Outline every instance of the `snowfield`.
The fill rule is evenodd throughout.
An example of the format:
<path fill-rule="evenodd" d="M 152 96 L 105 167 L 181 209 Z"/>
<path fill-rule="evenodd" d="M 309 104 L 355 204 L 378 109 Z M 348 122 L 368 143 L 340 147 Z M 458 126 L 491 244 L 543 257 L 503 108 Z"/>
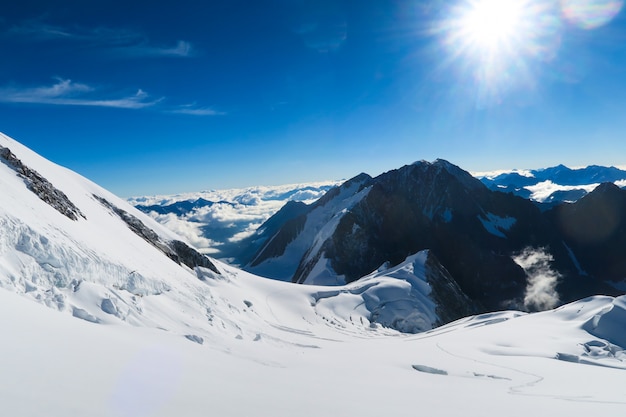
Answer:
<path fill-rule="evenodd" d="M 323 415 L 380 416 L 382 412 L 394 415 L 416 412 L 445 416 L 523 416 L 547 413 L 572 416 L 619 415 L 626 404 L 622 390 L 626 366 L 623 349 L 606 340 L 623 334 L 625 300 L 600 297 L 576 302 L 557 311 L 527 315 L 509 311 L 465 319 L 431 332 L 413 336 L 374 330 L 347 331 L 328 322 L 310 325 L 280 293 L 271 294 L 263 307 L 284 320 L 282 324 L 267 322 L 254 337 L 228 332 L 201 345 L 181 336 L 153 328 L 95 324 L 54 312 L 4 290 L 0 294 L 0 327 L 4 335 L 0 351 L 0 402 L 5 415 L 34 416 L 166 416 Z M 257 315 L 253 306 L 248 312 L 251 317 Z"/>
<path fill-rule="evenodd" d="M 76 174 L 47 161 L 6 136 L 0 135 L 0 145 L 46 179 L 85 215 L 72 220 L 26 187 L 25 180 L 6 160 L 0 159 L 0 396 L 0 413 L 9 416 L 290 416 L 367 416 L 421 414 L 444 416 L 527 416 L 531 413 L 585 416 L 592 414 L 620 415 L 626 407 L 623 385 L 626 380 L 626 297 L 592 297 L 544 313 L 498 312 L 465 318 L 430 331 L 438 319 L 429 284 L 424 275 L 425 253 L 414 254 L 398 267 L 384 268 L 346 286 L 299 285 L 261 278 L 212 259 L 212 266 L 189 266 L 166 254 L 170 242 L 183 239 L 107 191 Z M 384 326 L 402 319 L 425 333 L 405 334 Z M 134 226 L 142 225 L 143 236 L 129 227 L 129 218 Z"/>

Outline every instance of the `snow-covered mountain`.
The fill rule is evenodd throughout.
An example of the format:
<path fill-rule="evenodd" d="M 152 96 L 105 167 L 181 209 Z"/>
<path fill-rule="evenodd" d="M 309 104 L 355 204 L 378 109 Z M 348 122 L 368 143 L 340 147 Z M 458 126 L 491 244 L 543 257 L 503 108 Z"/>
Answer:
<path fill-rule="evenodd" d="M 408 255 L 429 249 L 469 298 L 486 309 L 513 308 L 544 309 L 597 293 L 618 295 L 623 291 L 626 266 L 620 254 L 625 253 L 626 192 L 611 183 L 605 183 L 574 204 L 557 205 L 550 210 L 543 210 L 529 200 L 510 194 L 490 190 L 467 172 L 443 160 L 432 162 L 420 161 L 374 178 L 362 174 L 346 182 L 310 206 L 308 212 L 287 221 L 262 246 L 245 267 L 248 271 L 272 278 L 312 284 L 339 284 L 356 280 L 380 264 L 399 265 Z M 537 288 L 542 288 L 541 294 L 536 294 Z"/>
<path fill-rule="evenodd" d="M 264 288 L 283 290 L 285 285 L 255 277 L 202 255 L 176 235 L 145 214 L 95 184 L 42 158 L 12 139 L 0 136 L 0 193 L 3 197 L 0 203 L 0 286 L 58 310 L 95 323 L 121 323 L 160 328 L 184 334 L 193 329 L 193 340 L 209 339 L 215 331 L 214 315 L 223 307 L 219 328 L 240 327 L 231 318 L 233 311 L 250 309 L 252 304 L 265 304 L 257 299 L 244 300 L 242 294 L 223 305 L 216 301 L 210 288 L 220 282 L 251 280 Z M 357 284 L 337 289 L 305 288 L 295 297 L 309 297 L 305 303 L 311 314 L 317 315 L 319 306 L 332 304 L 336 298 L 343 299 L 345 293 L 353 294 L 354 312 L 349 318 L 359 320 L 359 325 L 376 323 L 410 332 L 427 330 L 475 311 L 459 289 L 448 283 L 449 278 L 424 251 L 407 259 L 401 266 L 388 270 L 382 269 Z M 459 301 L 451 313 L 443 309 L 442 301 L 450 298 Z"/>
<path fill-rule="evenodd" d="M 201 252 L 226 261 L 232 265 L 243 266 L 259 249 L 262 244 L 277 231 L 277 226 L 290 219 L 295 218 L 307 211 L 306 205 L 311 205 L 333 187 L 341 185 L 344 181 L 326 181 L 313 183 L 276 186 L 259 186 L 242 189 L 216 190 L 165 196 L 144 196 L 127 199 L 130 203 L 170 229 L 183 236 Z M 544 211 L 563 202 L 575 202 L 593 190 L 602 182 L 612 182 L 621 187 L 626 186 L 626 171 L 613 167 L 592 166 L 573 170 L 560 164 L 559 166 L 537 170 L 518 170 L 476 173 L 472 174 L 492 190 L 511 193 L 536 202 Z M 271 216 L 271 221 L 266 223 Z"/>
<path fill-rule="evenodd" d="M 550 312 L 530 315 L 512 311 L 468 317 L 434 330 L 415 335 L 396 331 L 426 331 L 474 307 L 430 251 L 413 253 L 395 266 L 384 264 L 365 277 L 344 286 L 308 286 L 263 279 L 202 255 L 178 236 L 127 203 L 75 173 L 51 163 L 10 138 L 0 135 L 0 364 L 0 410 L 10 416 L 185 416 L 302 415 L 374 416 L 383 413 L 401 414 L 414 410 L 437 415 L 524 416 L 546 410 L 582 417 L 594 413 L 618 414 L 624 407 L 622 384 L 626 367 L 625 348 L 626 301 L 621 298 L 592 297 Z M 449 302 L 458 310 L 440 308 Z"/>
<path fill-rule="evenodd" d="M 493 190 L 511 193 L 541 203 L 553 205 L 564 202 L 575 202 L 594 189 L 601 183 L 610 182 L 622 187 L 626 186 L 626 171 L 615 167 L 607 167 L 591 165 L 584 168 L 572 169 L 562 165 L 536 170 L 519 170 L 491 173 L 474 173 L 486 186 Z"/>

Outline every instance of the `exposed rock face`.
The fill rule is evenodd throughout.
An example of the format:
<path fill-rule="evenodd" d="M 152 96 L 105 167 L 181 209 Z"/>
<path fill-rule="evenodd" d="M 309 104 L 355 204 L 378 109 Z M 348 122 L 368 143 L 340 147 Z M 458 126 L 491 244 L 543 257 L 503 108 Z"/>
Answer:
<path fill-rule="evenodd" d="M 177 263 L 185 265 L 192 269 L 199 266 L 207 268 L 216 273 L 221 274 L 208 257 L 198 252 L 183 242 L 176 240 L 165 242 L 160 238 L 158 234 L 148 227 L 136 217 L 117 207 L 107 200 L 94 194 L 94 198 L 122 219 L 133 232 L 151 244 Z"/>
<path fill-rule="evenodd" d="M 264 268 L 265 276 L 272 277 L 272 266 L 281 265 L 281 274 L 291 270 L 291 281 L 302 283 L 331 283 L 343 280 L 350 282 L 368 274 L 386 261 L 396 266 L 409 255 L 427 249 L 436 257 L 462 293 L 485 310 L 508 308 L 524 308 L 529 281 L 528 272 L 515 262 L 516 257 L 533 249 L 544 254 L 558 279 L 556 286 L 561 301 L 565 302 L 597 293 L 620 294 L 610 283 L 626 278 L 626 262 L 620 254 L 626 253 L 625 225 L 626 205 L 621 202 L 626 192 L 614 186 L 603 186 L 574 205 L 543 212 L 536 204 L 515 195 L 492 191 L 468 173 L 446 161 L 438 160 L 432 163 L 422 161 L 383 174 L 375 178 L 360 176 L 329 192 L 305 213 L 284 223 L 261 248 L 248 268 L 254 273 Z M 595 231 L 611 230 L 599 240 L 584 245 L 566 233 L 568 225 L 587 224 Z M 592 257 L 599 257 L 603 262 L 593 262 Z M 332 275 L 341 279 L 328 280 Z M 596 198 L 601 194 L 609 197 Z"/>
<path fill-rule="evenodd" d="M 46 179 L 37 172 L 25 165 L 11 152 L 9 148 L 0 147 L 0 162 L 4 162 L 8 166 L 16 171 L 17 175 L 23 179 L 28 189 L 38 196 L 42 200 L 61 213 L 72 220 L 78 220 L 79 217 L 85 218 L 84 214 L 69 199 L 66 194 L 56 188 Z"/>
<path fill-rule="evenodd" d="M 187 266 L 192 269 L 198 266 L 207 268 L 218 274 L 220 273 L 211 261 L 210 261 L 208 257 L 200 253 L 183 242 L 176 240 L 169 241 L 169 246 L 177 257 L 174 260 Z"/>
<path fill-rule="evenodd" d="M 355 280 L 387 261 L 393 265 L 403 261 L 408 255 L 428 248 L 437 256 L 467 294 L 483 303 L 489 308 L 502 308 L 501 301 L 517 299 L 523 292 L 526 283 L 525 274 L 511 259 L 510 253 L 524 247 L 514 239 L 519 227 L 538 229 L 540 213 L 530 202 L 507 195 L 492 193 L 469 174 L 442 160 L 431 164 L 423 161 L 381 175 L 373 180 L 368 194 L 344 214 L 331 237 L 325 241 L 318 252 L 330 260 L 335 272 L 345 276 L 347 281 Z M 306 282 L 313 262 L 301 264 L 293 278 L 298 282 Z M 498 228 L 497 219 L 515 219 L 513 224 Z"/>
<path fill-rule="evenodd" d="M 451 275 L 441 264 L 437 258 L 429 251 L 425 266 L 426 278 L 432 289 L 431 297 L 436 304 L 436 311 L 438 318 L 436 326 L 443 325 L 463 317 L 474 315 L 485 310 L 478 302 L 473 300 L 465 294 Z"/>
<path fill-rule="evenodd" d="M 303 211 L 300 215 L 295 211 L 295 216 L 276 215 L 266 221 L 276 232 L 269 237 L 265 237 L 265 242 L 244 269 L 260 275 L 288 281 L 292 280 L 296 271 L 307 253 L 311 253 L 311 247 L 319 234 L 329 233 L 341 216 L 361 198 L 365 195 L 364 189 L 372 178 L 367 175 L 362 174 L 330 190 L 312 205 L 298 208 Z M 274 275 L 278 271 L 278 275 Z"/>
<path fill-rule="evenodd" d="M 604 183 L 575 203 L 560 205 L 546 213 L 559 230 L 564 241 L 575 255 L 582 272 L 598 278 L 600 282 L 605 281 L 618 282 L 626 280 L 626 192 L 612 183 Z M 600 289 L 595 281 L 589 290 Z"/>

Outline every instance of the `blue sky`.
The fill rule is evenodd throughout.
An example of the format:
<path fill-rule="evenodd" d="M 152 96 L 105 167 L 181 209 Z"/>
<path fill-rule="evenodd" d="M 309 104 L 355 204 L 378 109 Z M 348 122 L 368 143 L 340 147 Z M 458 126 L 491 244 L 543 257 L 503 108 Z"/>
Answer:
<path fill-rule="evenodd" d="M 312 0 L 146 1 L 82 0 L 22 1 L 0 6 L 0 130 L 48 158 L 78 172 L 122 196 L 179 192 L 345 178 L 364 172 L 374 175 L 422 159 L 444 158 L 468 170 L 547 167 L 561 163 L 570 165 L 626 165 L 626 23 L 620 0 L 500 0 L 517 6 L 509 23 L 506 10 L 475 23 L 475 10 L 494 0 L 425 1 L 385 0 L 368 1 Z"/>

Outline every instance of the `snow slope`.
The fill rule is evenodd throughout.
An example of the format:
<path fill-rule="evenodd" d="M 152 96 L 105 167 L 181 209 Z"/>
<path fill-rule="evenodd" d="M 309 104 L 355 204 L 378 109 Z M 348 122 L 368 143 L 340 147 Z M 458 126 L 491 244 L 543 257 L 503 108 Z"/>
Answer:
<path fill-rule="evenodd" d="M 423 278 L 423 254 L 414 255 L 401 265 L 378 271 L 347 286 L 326 287 L 298 285 L 260 278 L 213 260 L 213 268 L 178 264 L 159 247 L 179 238 L 148 217 L 91 182 L 44 159 L 9 138 L 0 135 L 0 144 L 47 180 L 84 214 L 73 221 L 37 196 L 7 163 L 0 163 L 0 397 L 2 416 L 154 416 L 333 415 L 360 416 L 399 415 L 415 412 L 447 416 L 522 416 L 538 412 L 581 417 L 594 413 L 617 415 L 624 405 L 626 299 L 596 296 L 549 312 L 529 315 L 517 312 L 501 312 L 466 318 L 426 333 L 407 335 L 373 322 L 373 312 L 386 308 L 380 319 L 407 318 L 406 300 L 412 300 L 416 320 L 428 327 L 437 319 L 427 280 Z M 120 209 L 158 236 L 157 246 L 132 231 L 120 215 Z"/>
<path fill-rule="evenodd" d="M 35 416 L 183 416 L 318 415 L 367 416 L 419 414 L 446 416 L 518 416 L 554 414 L 570 416 L 619 415 L 624 409 L 623 383 L 625 374 L 624 350 L 594 335 L 591 324 L 599 314 L 600 330 L 623 325 L 624 301 L 600 297 L 582 301 L 553 312 L 524 315 L 510 311 L 465 319 L 435 331 L 415 336 L 370 334 L 346 335 L 340 329 L 318 324 L 309 331 L 290 326 L 303 319 L 292 315 L 283 328 L 274 328 L 273 333 L 289 336 L 289 343 L 264 336 L 253 339 L 230 337 L 201 345 L 156 329 L 98 325 L 53 312 L 6 291 L 0 291 L 0 327 L 4 337 L 0 349 L 0 401 L 4 415 Z M 286 318 L 287 306 L 275 313 Z"/>
<path fill-rule="evenodd" d="M 325 287 L 299 287 L 262 279 L 216 261 L 209 261 L 211 268 L 176 263 L 162 248 L 180 238 L 122 200 L 74 173 L 50 163 L 10 138 L 0 136 L 0 147 L 9 150 L 24 166 L 45 178 L 85 215 L 76 219 L 71 219 L 45 202 L 27 188 L 25 181 L 5 160 L 0 160 L 0 222 L 2 229 L 0 236 L 0 286 L 57 310 L 94 323 L 109 324 L 124 324 L 168 330 L 198 343 L 214 339 L 225 332 L 230 336 L 253 339 L 260 336 L 264 327 L 281 327 L 284 322 L 283 318 L 275 319 L 271 309 L 280 309 L 280 305 L 260 310 L 275 293 L 285 293 L 286 303 L 297 305 L 297 317 L 307 317 L 307 323 L 322 323 L 334 319 L 334 326 L 339 326 L 338 320 L 359 333 L 367 326 L 375 308 L 400 298 L 424 297 L 422 286 L 412 293 L 412 285 L 406 281 L 383 275 L 368 281 L 325 293 Z M 328 318 L 325 313 L 333 298 L 343 298 L 344 292 L 353 293 L 356 304 L 367 304 L 344 316 Z M 414 326 L 410 320 L 406 321 L 407 328 L 431 329 L 437 319 L 434 311 L 423 311 L 434 321 Z M 391 323 L 397 313 L 388 307 L 384 324 Z M 238 287 L 248 282 L 253 288 L 249 297 Z M 137 224 L 150 230 L 132 231 Z M 157 243 L 147 241 L 145 235 L 153 236 Z M 131 216 L 131 227 L 123 218 Z M 349 325 L 350 320 L 358 320 L 358 324 Z M 380 291 L 378 286 L 384 287 L 392 290 Z"/>

